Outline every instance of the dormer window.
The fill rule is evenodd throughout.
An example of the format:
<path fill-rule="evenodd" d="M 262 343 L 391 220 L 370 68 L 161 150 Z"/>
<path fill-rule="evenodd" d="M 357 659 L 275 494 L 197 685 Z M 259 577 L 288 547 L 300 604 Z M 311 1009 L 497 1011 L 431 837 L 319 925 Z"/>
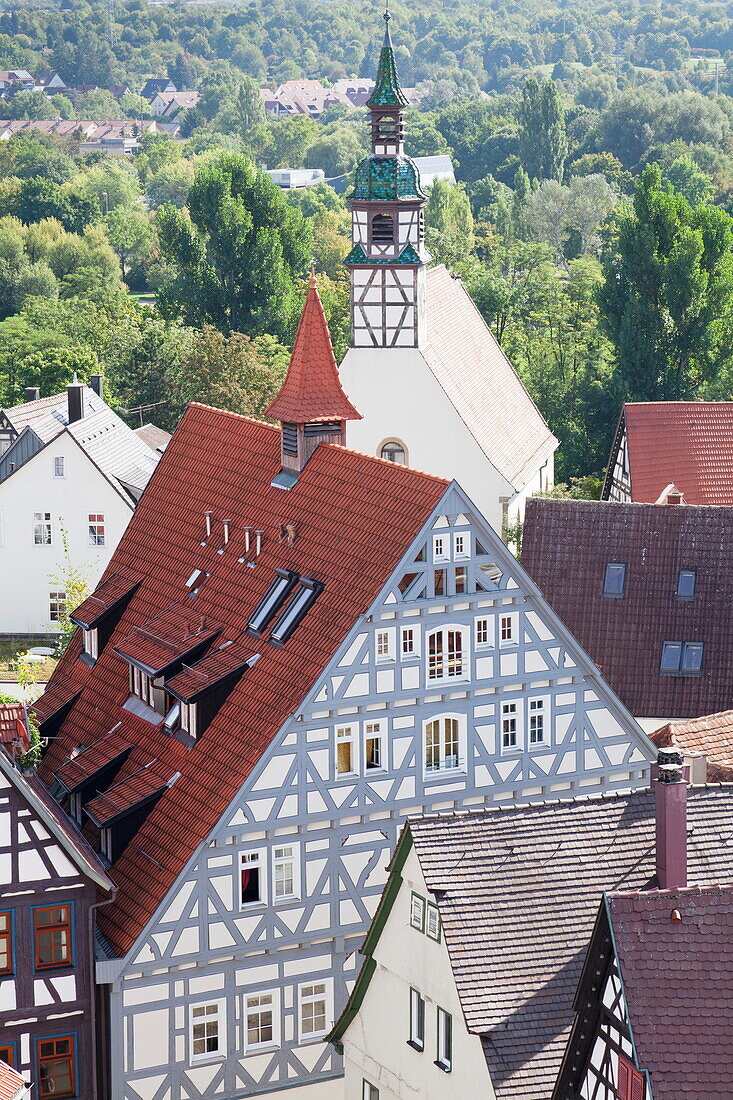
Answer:
<path fill-rule="evenodd" d="M 684 570 L 679 570 L 676 594 L 678 599 L 693 599 L 695 594 L 696 572 L 693 570 Z"/>
<path fill-rule="evenodd" d="M 83 630 L 83 638 L 84 652 L 91 661 L 96 661 L 99 654 L 99 645 L 98 628 Z"/>
<path fill-rule="evenodd" d="M 113 573 L 100 584 L 93 594 L 83 601 L 69 617 L 72 622 L 82 628 L 84 645 L 80 658 L 85 664 L 93 664 L 96 660 L 114 631 L 128 603 L 140 584 L 140 580 L 121 573 Z"/>
<path fill-rule="evenodd" d="M 180 672 L 166 682 L 166 695 L 170 703 L 163 727 L 172 734 L 185 733 L 194 742 L 202 736 L 246 670 L 254 665 L 258 658 L 257 654 L 248 654 L 242 645 L 231 641 L 225 643 L 192 666 L 184 665 Z"/>
<path fill-rule="evenodd" d="M 130 665 L 129 673 L 130 693 L 161 715 L 165 714 L 165 704 L 164 682 L 162 677 L 153 678 L 142 671 L 134 665 Z"/>
<path fill-rule="evenodd" d="M 293 597 L 271 631 L 269 641 L 282 646 L 296 629 L 325 586 L 318 581 L 299 578 L 298 587 Z"/>
<path fill-rule="evenodd" d="M 282 606 L 297 583 L 298 577 L 295 572 L 277 569 L 275 578 L 253 613 L 247 625 L 247 630 L 254 634 L 260 634 Z"/>
<path fill-rule="evenodd" d="M 372 218 L 372 241 L 375 243 L 388 243 L 390 244 L 394 242 L 394 220 L 390 215 L 378 214 Z"/>

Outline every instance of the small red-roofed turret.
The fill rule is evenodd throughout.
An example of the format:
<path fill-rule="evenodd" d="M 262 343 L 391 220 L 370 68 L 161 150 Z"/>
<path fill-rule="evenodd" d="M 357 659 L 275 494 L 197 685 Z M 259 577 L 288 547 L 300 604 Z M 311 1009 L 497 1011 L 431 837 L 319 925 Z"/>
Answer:
<path fill-rule="evenodd" d="M 342 389 L 325 313 L 318 293 L 315 275 L 312 271 L 307 296 L 297 331 L 286 378 L 278 394 L 266 410 L 266 415 L 281 421 L 282 467 L 292 475 L 300 473 L 320 442 L 345 444 L 345 425 L 347 420 L 361 419 L 361 415 L 354 407 Z"/>

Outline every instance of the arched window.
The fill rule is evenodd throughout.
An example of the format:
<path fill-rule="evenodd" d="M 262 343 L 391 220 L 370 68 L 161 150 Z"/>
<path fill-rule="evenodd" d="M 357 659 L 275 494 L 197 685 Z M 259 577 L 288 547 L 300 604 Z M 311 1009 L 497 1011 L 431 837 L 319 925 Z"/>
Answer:
<path fill-rule="evenodd" d="M 398 440 L 389 440 L 382 444 L 379 454 L 381 458 L 391 462 L 407 465 L 407 456 L 405 446 Z"/>
<path fill-rule="evenodd" d="M 393 219 L 390 215 L 378 214 L 372 218 L 372 241 L 376 243 L 392 243 L 394 240 L 394 223 Z"/>

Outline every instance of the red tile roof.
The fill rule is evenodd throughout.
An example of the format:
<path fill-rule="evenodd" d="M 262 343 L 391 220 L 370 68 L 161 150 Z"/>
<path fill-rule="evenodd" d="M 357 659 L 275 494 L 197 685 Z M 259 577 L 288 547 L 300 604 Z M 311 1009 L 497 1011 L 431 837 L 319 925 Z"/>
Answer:
<path fill-rule="evenodd" d="M 62 782 L 67 791 L 72 792 L 101 771 L 128 754 L 133 746 L 124 734 L 124 724 L 120 723 L 98 740 L 81 751 L 73 751 L 69 760 L 54 772 L 56 777 Z"/>
<path fill-rule="evenodd" d="M 666 402 L 628 403 L 624 406 L 632 498 L 634 502 L 655 502 L 669 483 L 675 483 L 690 505 L 733 505 L 733 402 L 715 402 Z"/>
<path fill-rule="evenodd" d="M 19 742 L 27 748 L 30 746 L 25 708 L 22 703 L 2 703 L 0 707 L 0 744 L 13 745 Z"/>
<path fill-rule="evenodd" d="M 730 1015 L 733 1004 L 733 887 L 707 886 L 676 890 L 618 893 L 609 897 L 609 908 L 639 1065 L 651 1073 L 654 1100 L 703 1100 L 730 1095 L 733 1076 L 733 1026 Z M 671 919 L 675 909 L 682 919 Z"/>
<path fill-rule="evenodd" d="M 197 696 L 221 680 L 244 668 L 247 662 L 255 653 L 255 639 L 249 638 L 245 641 L 231 643 L 215 650 L 202 660 L 191 666 L 184 665 L 182 671 L 166 683 L 166 689 L 185 702 L 195 700 Z"/>
<path fill-rule="evenodd" d="M 731 705 L 731 670 L 733 666 L 733 619 L 726 609 L 733 605 L 733 508 L 593 502 L 531 498 L 526 505 L 521 563 L 569 630 L 602 671 L 604 677 L 634 716 L 660 719 L 693 717 L 722 711 Z M 701 674 L 684 676 L 659 674 L 664 641 L 704 643 Z M 624 597 L 612 598 L 602 596 L 606 564 L 626 564 Z M 696 571 L 694 599 L 675 599 L 680 569 Z"/>
<path fill-rule="evenodd" d="M 52 678 L 41 697 L 30 705 L 29 709 L 38 722 L 42 725 L 72 703 L 81 691 L 81 686 L 70 677 L 65 677 L 55 674 Z"/>
<path fill-rule="evenodd" d="M 266 411 L 267 416 L 284 422 L 303 423 L 325 420 L 354 420 L 362 418 L 342 389 L 325 315 L 316 285 L 315 276 L 311 275 L 310 285 L 298 328 L 286 378 L 280 391 Z"/>
<path fill-rule="evenodd" d="M 93 668 L 78 660 L 82 642 L 79 631 L 62 658 L 46 695 L 82 691 L 45 755 L 40 774 L 48 784 L 76 746 L 94 744 L 116 721 L 125 719 L 125 736 L 135 745 L 118 776 L 118 782 L 154 758 L 182 775 L 163 795 L 111 870 L 119 889 L 116 901 L 99 912 L 102 931 L 119 952 L 127 951 L 199 843 L 207 836 L 277 731 L 299 705 L 358 616 L 370 606 L 448 487 L 446 481 L 332 445 L 320 444 L 293 489 L 287 492 L 270 485 L 280 468 L 280 431 L 276 427 L 195 404 L 188 408 L 114 554 L 107 575 L 122 570 L 145 572 L 143 579 Z M 200 740 L 190 750 L 154 724 L 121 708 L 128 695 L 128 666 L 113 648 L 164 609 L 189 598 L 196 615 L 222 623 L 219 642 L 241 638 L 243 626 L 273 580 L 276 567 L 324 582 L 324 589 L 298 629 L 282 648 L 252 641 L 261 658 L 239 681 Z M 186 597 L 186 581 L 197 568 L 211 573 L 195 598 Z M 263 531 L 260 556 L 253 537 L 246 553 L 244 525 Z M 279 539 L 282 524 L 295 524 L 299 536 L 293 546 Z M 231 539 L 223 550 L 222 519 L 231 518 Z M 213 510 L 211 538 L 205 538 L 204 511 Z"/>
<path fill-rule="evenodd" d="M 19 1097 L 25 1096 L 28 1087 L 23 1077 L 13 1069 L 10 1068 L 4 1061 L 0 1060 L 0 1100 L 18 1100 Z"/>
<path fill-rule="evenodd" d="M 220 630 L 220 624 L 198 613 L 196 605 L 186 595 L 187 603 L 181 602 L 146 621 L 115 645 L 115 651 L 129 661 L 156 676 L 174 663 L 213 640 Z"/>
<path fill-rule="evenodd" d="M 85 600 L 74 610 L 73 621 L 89 629 L 93 627 L 116 605 L 131 593 L 140 581 L 140 576 L 120 572 L 109 575 L 97 588 L 94 593 Z"/>
<path fill-rule="evenodd" d="M 88 803 L 86 810 L 93 822 L 99 826 L 108 825 L 173 784 L 179 773 L 174 772 L 171 767 L 160 761 L 154 759 Z"/>
<path fill-rule="evenodd" d="M 685 722 L 671 722 L 666 724 L 649 737 L 658 748 L 678 747 L 686 754 L 705 756 L 707 763 L 707 781 L 712 782 L 733 782 L 733 709 L 702 717 Z"/>

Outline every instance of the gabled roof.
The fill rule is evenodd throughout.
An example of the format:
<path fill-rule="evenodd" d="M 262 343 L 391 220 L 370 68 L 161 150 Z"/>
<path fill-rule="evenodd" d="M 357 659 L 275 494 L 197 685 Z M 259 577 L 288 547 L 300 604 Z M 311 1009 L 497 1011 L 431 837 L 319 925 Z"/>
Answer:
<path fill-rule="evenodd" d="M 302 424 L 316 421 L 361 419 L 361 415 L 349 401 L 341 386 L 327 322 L 316 284 L 315 275 L 311 274 L 308 292 L 298 327 L 285 380 L 279 392 L 266 411 L 267 416 L 281 421 Z"/>
<path fill-rule="evenodd" d="M 104 769 L 121 760 L 131 751 L 132 745 L 126 736 L 123 724 L 120 723 L 94 743 L 84 748 L 80 752 L 74 751 L 68 761 L 55 771 L 55 776 L 69 793 L 76 791 Z"/>
<path fill-rule="evenodd" d="M 554 452 L 558 443 L 502 350 L 460 281 L 452 276 L 445 266 L 440 265 L 427 271 L 427 343 L 421 351 L 431 371 L 482 450 L 502 476 L 517 490 L 523 487 L 530 472 Z"/>
<path fill-rule="evenodd" d="M 202 615 L 198 618 L 196 609 L 185 592 L 186 603 L 182 602 L 171 607 L 137 627 L 126 637 L 115 644 L 115 651 L 132 664 L 152 676 L 157 676 L 173 664 L 210 642 L 219 632 L 221 624 Z"/>
<path fill-rule="evenodd" d="M 199 696 L 221 681 L 245 669 L 252 658 L 255 651 L 254 638 L 247 638 L 246 640 L 230 643 L 216 649 L 203 659 L 190 666 L 184 664 L 183 669 L 166 684 L 166 688 L 171 694 L 185 702 L 195 701 Z"/>
<path fill-rule="evenodd" d="M 679 747 L 684 754 L 700 755 L 706 759 L 708 781 L 733 781 L 733 709 L 684 722 L 669 722 L 649 736 L 657 748 Z"/>
<path fill-rule="evenodd" d="M 60 712 L 71 706 L 80 693 L 82 687 L 70 677 L 54 675 L 40 698 L 30 705 L 29 709 L 38 723 L 42 726 Z"/>
<path fill-rule="evenodd" d="M 573 999 L 604 890 L 643 890 L 655 886 L 655 820 L 653 796 L 648 789 L 633 793 L 412 820 L 407 825 L 427 884 L 439 908 L 444 938 L 468 1029 L 482 1036 L 485 1054 L 498 1100 L 546 1100 L 552 1093 L 573 1019 Z M 733 885 L 733 847 L 720 841 L 729 834 L 733 803 L 733 786 L 692 788 L 688 792 L 688 868 L 691 881 Z"/>
<path fill-rule="evenodd" d="M 0 1100 L 19 1100 L 29 1094 L 30 1088 L 22 1076 L 0 1059 Z"/>
<path fill-rule="evenodd" d="M 526 505 L 521 562 L 561 619 L 598 666 L 612 688 L 635 717 L 685 718 L 722 711 L 731 704 L 731 669 L 733 665 L 733 619 L 724 611 L 733 604 L 733 508 L 591 502 L 531 498 Z M 663 642 L 703 642 L 702 674 L 686 676 L 659 674 Z M 624 597 L 603 597 L 605 566 L 610 563 L 626 564 Z M 679 570 L 696 571 L 694 599 L 676 599 Z"/>
<path fill-rule="evenodd" d="M 188 408 L 114 554 L 107 572 L 141 572 L 145 575 L 92 669 L 79 660 L 81 637 L 77 634 L 59 663 L 48 692 L 64 680 L 81 692 L 46 753 L 41 771 L 48 784 L 76 747 L 94 743 L 119 720 L 133 748 L 116 779 L 118 783 L 154 759 L 181 775 L 168 787 L 111 870 L 120 888 L 116 902 L 99 912 L 102 931 L 120 954 L 128 950 L 202 840 L 208 835 L 285 720 L 299 707 L 357 617 L 373 602 L 448 488 L 446 481 L 332 445 L 320 445 L 289 493 L 270 486 L 281 465 L 279 428 L 195 404 Z M 202 618 L 222 624 L 216 644 L 241 637 L 243 627 L 274 579 L 276 567 L 323 582 L 323 591 L 291 638 L 279 649 L 258 638 L 251 647 L 262 656 L 237 683 L 200 739 L 189 749 L 163 730 L 162 725 L 130 713 L 123 705 L 128 695 L 128 664 L 114 651 L 118 643 L 172 605 L 188 600 L 194 624 Z M 210 574 L 195 596 L 187 594 L 186 580 L 199 568 Z M 259 557 L 254 535 L 246 552 L 244 526 L 263 531 Z M 295 525 L 297 538 L 293 546 L 279 539 L 283 523 Z M 231 540 L 224 545 L 222 519 L 231 519 Z M 204 512 L 212 511 L 212 534 L 207 539 Z"/>
<path fill-rule="evenodd" d="M 709 885 L 674 890 L 615 893 L 608 898 L 608 909 L 639 1066 L 651 1074 L 654 1100 L 702 1100 L 729 1095 L 733 1076 L 733 1023 L 730 1016 L 733 1003 L 733 887 Z"/>
<path fill-rule="evenodd" d="M 153 423 L 149 423 L 134 429 L 136 435 L 144 441 L 152 450 L 162 452 L 165 448 L 170 440 L 171 434 Z"/>
<path fill-rule="evenodd" d="M 674 482 L 683 493 L 689 505 L 733 505 L 733 402 L 717 401 L 713 402 L 666 402 L 626 403 L 623 408 L 627 440 L 632 502 L 654 502 L 668 483 Z"/>

